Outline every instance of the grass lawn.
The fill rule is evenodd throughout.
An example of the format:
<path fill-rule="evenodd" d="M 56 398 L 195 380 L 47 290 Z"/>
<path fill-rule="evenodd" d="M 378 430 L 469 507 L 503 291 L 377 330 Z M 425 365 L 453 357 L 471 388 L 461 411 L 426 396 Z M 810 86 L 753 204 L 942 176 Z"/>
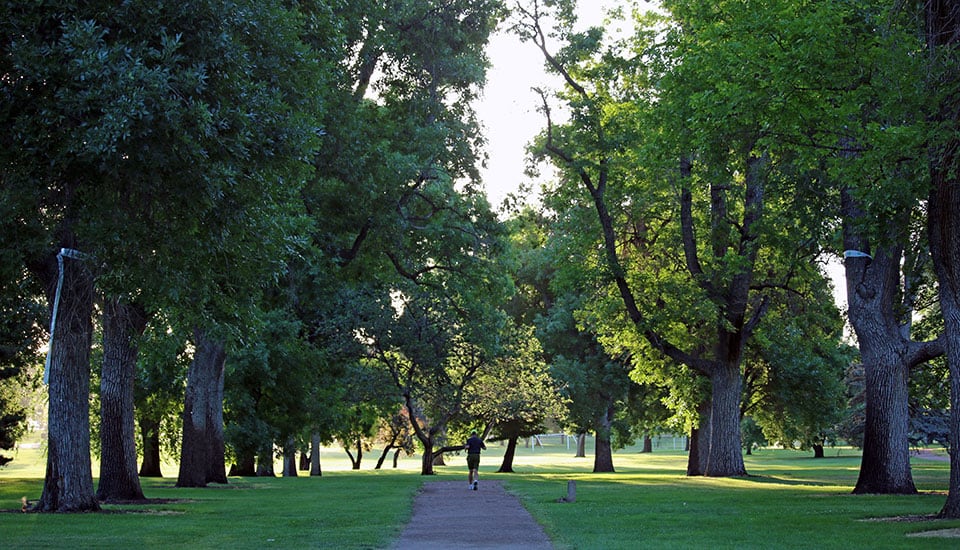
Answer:
<path fill-rule="evenodd" d="M 504 449 L 491 444 L 481 463 L 481 479 L 501 479 L 545 528 L 558 548 L 908 548 L 960 547 L 960 538 L 913 538 L 909 534 L 945 529 L 960 529 L 960 521 L 918 520 L 936 513 L 944 503 L 949 474 L 947 462 L 913 459 L 914 478 L 922 494 L 915 496 L 851 496 L 859 466 L 859 455 L 851 449 L 828 450 L 828 458 L 815 460 L 807 453 L 765 449 L 746 459 L 750 478 L 724 479 L 686 478 L 683 452 L 661 448 L 648 455 L 629 448 L 614 455 L 617 474 L 591 474 L 592 458 L 574 458 L 571 451 L 555 440 L 545 448 L 519 449 L 514 474 L 495 474 Z M 418 475 L 419 458 L 404 459 L 397 470 L 372 471 L 373 455 L 359 472 L 351 471 L 344 453 L 330 448 L 322 457 L 324 475 L 319 478 L 231 478 L 229 485 L 198 489 L 174 489 L 175 477 L 143 480 L 145 495 L 156 502 L 145 505 L 104 506 L 105 514 L 20 514 L 21 498 L 37 499 L 42 489 L 43 458 L 39 449 L 20 449 L 15 461 L 0 471 L 0 548 L 388 548 L 410 516 L 412 499 L 424 478 Z M 434 479 L 465 478 L 464 456 L 451 456 Z M 555 502 L 566 493 L 568 479 L 577 482 L 577 501 L 569 505 Z M 177 469 L 168 466 L 164 473 L 174 477 Z M 475 526 L 481 531 L 497 526 Z"/>

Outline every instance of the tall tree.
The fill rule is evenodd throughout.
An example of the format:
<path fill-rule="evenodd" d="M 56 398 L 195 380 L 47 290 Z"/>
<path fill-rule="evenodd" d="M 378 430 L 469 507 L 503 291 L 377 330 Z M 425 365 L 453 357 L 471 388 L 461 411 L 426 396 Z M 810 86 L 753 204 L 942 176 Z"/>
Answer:
<path fill-rule="evenodd" d="M 931 253 L 940 288 L 940 304 L 944 320 L 945 353 L 950 371 L 951 405 L 950 429 L 952 436 L 950 447 L 950 486 L 947 500 L 939 515 L 948 518 L 960 518 L 960 447 L 957 443 L 957 436 L 960 432 L 960 140 L 957 136 L 957 122 L 960 118 L 960 75 L 957 70 L 960 47 L 960 3 L 953 0 L 933 0 L 925 3 L 926 35 L 930 61 L 933 90 L 939 90 L 935 97 L 934 126 L 937 132 L 931 144 L 930 161 L 931 188 L 928 201 L 929 205 L 928 223 Z"/>
<path fill-rule="evenodd" d="M 100 397 L 101 406 L 100 445 L 101 454 L 99 483 L 96 495 L 100 501 L 123 500 L 143 500 L 144 496 L 139 482 L 134 409 L 134 387 L 137 369 L 138 342 L 146 327 L 149 317 L 142 307 L 137 304 L 115 299 L 103 303 L 103 362 Z"/>

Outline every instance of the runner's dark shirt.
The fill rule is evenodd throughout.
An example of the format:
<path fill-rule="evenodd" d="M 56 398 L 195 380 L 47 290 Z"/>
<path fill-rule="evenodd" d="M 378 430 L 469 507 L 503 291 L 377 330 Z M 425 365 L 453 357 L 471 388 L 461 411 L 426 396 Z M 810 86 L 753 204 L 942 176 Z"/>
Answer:
<path fill-rule="evenodd" d="M 466 447 L 469 454 L 479 454 L 481 451 L 481 449 L 486 449 L 485 445 L 479 437 L 475 436 L 471 436 L 466 443 Z"/>

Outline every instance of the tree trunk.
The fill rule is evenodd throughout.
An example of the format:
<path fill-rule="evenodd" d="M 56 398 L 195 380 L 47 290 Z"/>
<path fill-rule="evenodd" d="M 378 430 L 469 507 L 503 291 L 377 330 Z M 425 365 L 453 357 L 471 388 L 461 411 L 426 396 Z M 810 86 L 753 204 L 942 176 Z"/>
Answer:
<path fill-rule="evenodd" d="M 939 283 L 941 309 L 944 320 L 945 350 L 950 374 L 950 473 L 949 490 L 946 502 L 938 515 L 942 518 L 960 518 L 960 420 L 960 175 L 960 143 L 954 135 L 945 143 L 938 143 L 930 152 L 931 189 L 928 203 L 928 225 L 931 254 Z M 949 69 L 947 86 L 956 85 L 955 61 L 960 42 L 960 3 L 948 0 L 933 0 L 925 3 L 928 46 L 932 60 L 939 60 Z M 954 93 L 943 99 L 938 107 L 937 120 L 942 124 L 948 124 L 954 133 L 957 128 L 957 114 L 960 109 L 960 98 Z"/>
<path fill-rule="evenodd" d="M 912 477 L 909 458 L 908 370 L 891 351 L 870 354 L 870 360 L 864 360 L 865 378 L 865 422 L 863 451 L 859 476 L 854 490 L 854 494 L 913 494 L 917 492 Z M 872 348 L 881 347 L 879 342 L 874 342 Z"/>
<path fill-rule="evenodd" d="M 254 453 L 244 453 L 243 455 L 238 457 L 236 462 L 230 470 L 229 476 L 252 477 L 256 477 L 256 457 Z"/>
<path fill-rule="evenodd" d="M 648 433 L 643 436 L 643 442 L 642 446 L 641 453 L 652 453 L 652 439 Z"/>
<path fill-rule="evenodd" d="M 498 470 L 499 473 L 514 473 L 512 466 L 517 446 L 519 435 L 517 434 L 513 434 L 508 438 L 508 442 L 500 468 Z"/>
<path fill-rule="evenodd" d="M 400 453 L 402 449 L 401 448 L 397 448 L 394 453 L 393 460 L 393 467 L 395 470 L 398 466 L 398 462 Z"/>
<path fill-rule="evenodd" d="M 814 458 L 823 458 L 825 457 L 824 450 L 824 446 L 821 444 L 814 444 L 813 447 L 814 454 Z"/>
<path fill-rule="evenodd" d="M 391 449 L 393 449 L 393 444 L 389 444 L 384 447 L 382 452 L 379 457 L 375 466 L 375 470 L 380 470 L 383 464 Z"/>
<path fill-rule="evenodd" d="M 605 434 L 602 430 L 597 430 L 595 437 L 595 456 L 593 469 L 593 473 L 610 473 L 615 472 L 612 457 L 612 448 L 610 435 L 608 430 Z"/>
<path fill-rule="evenodd" d="M 907 342 L 902 336 L 897 316 L 894 310 L 898 300 L 902 249 L 892 236 L 892 244 L 874 250 L 872 257 L 866 255 L 869 245 L 855 224 L 866 216 L 849 192 L 845 189 L 841 192 L 844 248 L 848 251 L 844 260 L 847 290 L 848 316 L 856 334 L 865 374 L 865 429 L 860 472 L 854 494 L 916 494 L 909 462 L 909 442 L 908 381 L 910 365 L 907 361 Z"/>
<path fill-rule="evenodd" d="M 575 458 L 586 458 L 585 449 L 587 433 L 578 433 L 576 441 L 577 442 L 576 449 Z"/>
<path fill-rule="evenodd" d="M 274 458 L 273 454 L 272 450 L 267 450 L 258 456 L 256 475 L 259 477 L 275 477 Z"/>
<path fill-rule="evenodd" d="M 297 456 L 296 443 L 293 438 L 289 438 L 284 446 L 283 457 L 283 466 L 282 477 L 298 477 L 297 466 Z"/>
<path fill-rule="evenodd" d="M 423 446 L 423 455 L 421 463 L 421 475 L 434 475 L 434 469 L 433 442 L 432 438 L 420 439 Z"/>
<path fill-rule="evenodd" d="M 725 368 L 717 368 L 710 378 L 711 382 L 710 446 L 704 475 L 714 477 L 747 476 L 742 453 L 741 436 L 739 417 L 742 381 L 737 360 L 737 366 L 729 366 Z"/>
<path fill-rule="evenodd" d="M 138 475 L 134 407 L 134 387 L 138 349 L 137 340 L 146 328 L 147 316 L 145 309 L 134 304 L 123 303 L 118 299 L 107 299 L 104 304 L 103 319 L 103 363 L 101 377 L 101 423 L 100 430 L 101 448 L 100 477 L 96 496 L 101 501 L 144 500 Z"/>
<path fill-rule="evenodd" d="M 100 510 L 94 491 L 90 450 L 89 396 L 90 380 L 90 354 L 92 338 L 92 317 L 94 298 L 94 285 L 92 275 L 81 260 L 73 257 L 62 257 L 62 271 L 56 267 L 48 269 L 45 278 L 48 302 L 55 317 L 55 331 L 52 337 L 48 378 L 48 432 L 46 473 L 41 497 L 33 509 L 42 512 L 81 512 Z M 58 301 L 55 292 L 62 272 L 62 283 Z"/>
<path fill-rule="evenodd" d="M 140 414 L 138 423 L 140 428 L 143 457 L 139 473 L 139 477 L 163 477 L 161 470 L 160 441 L 160 419 L 147 418 L 147 414 Z"/>
<path fill-rule="evenodd" d="M 299 454 L 299 460 L 298 469 L 301 471 L 309 471 L 310 467 L 310 455 L 304 451 Z"/>
<path fill-rule="evenodd" d="M 319 434 L 315 433 L 311 435 L 310 476 L 322 476 L 322 472 L 320 462 L 320 447 L 321 439 Z"/>
<path fill-rule="evenodd" d="M 360 461 L 362 458 L 362 447 L 358 449 L 358 454 L 356 458 L 349 447 L 345 445 L 344 449 L 349 458 L 351 462 L 351 470 L 360 470 Z"/>
<path fill-rule="evenodd" d="M 203 331 L 197 330 L 195 334 L 196 348 L 188 373 L 183 416 L 183 431 L 180 466 L 177 487 L 205 487 L 209 482 L 226 483 L 222 411 L 225 358 L 224 344 L 210 338 Z"/>
<path fill-rule="evenodd" d="M 700 453 L 699 436 L 700 428 L 695 426 L 691 428 L 690 435 L 687 442 L 688 450 L 688 458 L 686 476 L 698 476 L 702 475 L 702 470 L 700 464 Z"/>
<path fill-rule="evenodd" d="M 611 429 L 615 412 L 613 404 L 609 404 L 604 415 L 600 420 L 601 427 L 595 433 L 595 457 L 593 469 L 593 473 L 600 473 L 615 472 L 612 458 Z"/>
<path fill-rule="evenodd" d="M 710 442 L 710 419 L 712 407 L 711 403 L 709 399 L 703 399 L 698 406 L 698 418 L 697 423 L 691 429 L 691 433 L 688 441 L 689 449 L 687 471 L 687 476 L 700 476 L 705 474 Z"/>

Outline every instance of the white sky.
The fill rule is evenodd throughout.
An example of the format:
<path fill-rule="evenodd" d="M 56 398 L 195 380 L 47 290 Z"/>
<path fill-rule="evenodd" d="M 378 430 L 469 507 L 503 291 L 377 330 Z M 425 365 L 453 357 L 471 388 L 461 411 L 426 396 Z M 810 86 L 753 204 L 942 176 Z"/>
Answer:
<path fill-rule="evenodd" d="M 508 193 L 515 192 L 524 180 L 525 147 L 545 125 L 545 120 L 537 110 L 539 99 L 531 88 L 557 89 L 561 83 L 560 79 L 546 74 L 541 53 L 532 43 L 522 43 L 516 36 L 500 30 L 490 41 L 488 55 L 492 65 L 487 74 L 487 83 L 481 99 L 475 106 L 479 118 L 484 125 L 488 141 L 487 152 L 489 156 L 486 167 L 481 173 L 491 206 L 496 210 Z M 580 25 L 587 27 L 602 24 L 604 7 L 620 4 L 617 0 L 580 0 L 578 15 Z"/>

